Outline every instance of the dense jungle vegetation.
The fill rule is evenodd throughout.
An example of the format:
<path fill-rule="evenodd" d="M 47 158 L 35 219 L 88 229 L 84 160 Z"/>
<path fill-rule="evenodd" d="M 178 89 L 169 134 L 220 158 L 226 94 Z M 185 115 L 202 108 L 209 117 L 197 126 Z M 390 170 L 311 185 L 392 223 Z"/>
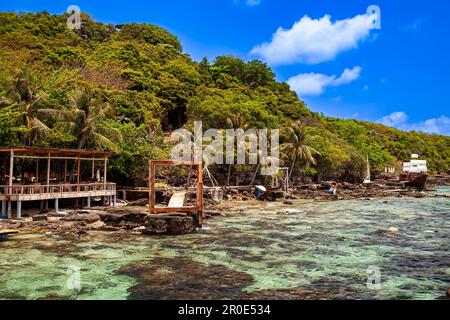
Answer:
<path fill-rule="evenodd" d="M 113 178 L 122 183 L 141 178 L 146 172 L 148 159 L 165 158 L 169 156 L 170 146 L 167 142 L 167 134 L 180 127 L 191 128 L 194 120 L 202 120 L 204 128 L 282 128 L 282 153 L 285 164 L 295 169 L 294 175 L 316 179 L 361 180 L 364 176 L 367 155 L 374 174 L 384 171 L 385 166 L 399 167 L 401 161 L 408 160 L 411 153 L 417 153 L 427 160 L 432 172 L 446 172 L 450 166 L 450 137 L 414 132 L 404 132 L 378 124 L 360 121 L 331 118 L 310 111 L 286 83 L 276 82 L 274 72 L 264 63 L 256 60 L 246 61 L 230 56 L 219 56 L 213 61 L 204 60 L 196 62 L 183 52 L 182 45 L 176 37 L 158 26 L 147 24 L 106 25 L 95 21 L 83 13 L 81 30 L 70 31 L 66 25 L 67 15 L 0 13 L 0 146 L 23 145 L 39 147 L 78 148 L 109 150 L 117 152 L 110 164 Z M 235 165 L 232 172 L 255 171 L 252 167 Z M 217 166 L 211 170 L 227 172 L 229 168 Z"/>

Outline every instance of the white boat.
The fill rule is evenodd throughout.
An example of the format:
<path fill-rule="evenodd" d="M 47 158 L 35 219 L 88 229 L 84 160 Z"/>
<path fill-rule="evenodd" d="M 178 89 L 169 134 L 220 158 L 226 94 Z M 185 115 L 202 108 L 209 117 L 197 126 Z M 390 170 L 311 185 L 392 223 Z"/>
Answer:
<path fill-rule="evenodd" d="M 400 181 L 403 182 L 408 186 L 415 187 L 424 188 L 428 178 L 428 174 L 427 161 L 425 160 L 419 160 L 419 155 L 412 153 L 410 162 L 403 163 L 403 171 L 404 173 L 400 175 Z"/>

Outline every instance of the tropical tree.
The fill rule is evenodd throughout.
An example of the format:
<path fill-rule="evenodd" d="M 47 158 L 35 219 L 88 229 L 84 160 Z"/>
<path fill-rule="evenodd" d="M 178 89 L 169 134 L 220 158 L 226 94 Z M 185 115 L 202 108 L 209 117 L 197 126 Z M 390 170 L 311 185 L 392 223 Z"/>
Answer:
<path fill-rule="evenodd" d="M 22 69 L 9 79 L 8 92 L 9 97 L 11 97 L 13 102 L 17 104 L 22 112 L 23 125 L 28 129 L 27 133 L 25 135 L 25 143 L 28 145 L 32 145 L 33 140 L 38 137 L 43 135 L 44 132 L 49 129 L 47 125 L 38 118 L 40 113 L 40 108 L 47 98 L 47 93 L 44 91 L 36 78 L 36 76 L 26 69 Z"/>
<path fill-rule="evenodd" d="M 248 125 L 246 120 L 240 113 L 236 113 L 226 119 L 227 127 L 230 129 L 236 130 L 241 129 L 245 131 L 248 127 Z M 242 146 L 236 145 L 239 143 L 238 139 L 235 139 L 235 137 L 229 137 L 227 134 L 226 140 L 227 146 L 229 142 L 233 144 L 234 145 L 232 157 L 233 159 L 233 163 L 236 156 L 236 151 Z M 227 185 L 230 185 L 233 164 L 229 162 L 228 166 L 227 181 Z M 228 153 L 231 151 L 226 148 L 226 153 Z M 229 139 L 233 139 L 230 142 Z M 228 156 L 230 156 L 229 153 Z"/>
<path fill-rule="evenodd" d="M 298 161 L 304 161 L 307 166 L 314 165 L 317 163 L 315 156 L 321 154 L 317 150 L 310 146 L 311 139 L 312 137 L 306 127 L 300 121 L 296 121 L 288 127 L 284 129 L 283 137 L 286 142 L 281 145 L 280 148 L 281 154 L 289 160 L 291 164 L 289 175 L 290 179 Z"/>
<path fill-rule="evenodd" d="M 121 132 L 116 128 L 103 125 L 106 120 L 113 118 L 113 110 L 109 104 L 103 103 L 100 99 L 93 97 L 91 92 L 85 90 L 77 91 L 70 99 L 70 110 L 59 110 L 60 120 L 57 124 L 57 126 L 74 134 L 78 139 L 78 148 L 93 148 L 102 150 L 107 149 L 116 152 L 118 151 L 117 143 L 123 140 Z"/>

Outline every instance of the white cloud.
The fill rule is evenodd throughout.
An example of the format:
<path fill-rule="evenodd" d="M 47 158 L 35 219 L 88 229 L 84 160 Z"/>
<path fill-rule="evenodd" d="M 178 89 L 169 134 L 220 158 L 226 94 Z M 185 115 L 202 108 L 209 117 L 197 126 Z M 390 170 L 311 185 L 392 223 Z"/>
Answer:
<path fill-rule="evenodd" d="M 387 126 L 394 127 L 396 127 L 400 125 L 404 125 L 406 122 L 408 117 L 406 113 L 404 112 L 395 112 L 378 120 L 378 122 Z"/>
<path fill-rule="evenodd" d="M 234 0 L 234 3 L 244 3 L 248 6 L 256 6 L 260 4 L 262 0 Z"/>
<path fill-rule="evenodd" d="M 371 23 L 376 16 L 365 14 L 343 20 L 331 21 L 331 17 L 327 15 L 319 19 L 312 19 L 306 15 L 300 20 L 293 25 L 291 29 L 285 29 L 281 27 L 274 33 L 271 42 L 262 44 L 257 46 L 252 49 L 251 54 L 258 55 L 271 65 L 277 65 L 297 63 L 304 63 L 313 64 L 322 62 L 332 60 L 341 52 L 351 49 L 356 48 L 359 42 L 367 38 L 372 27 Z"/>
<path fill-rule="evenodd" d="M 441 134 L 450 136 L 450 118 L 446 116 L 442 116 L 438 118 L 432 118 L 421 122 L 415 123 L 407 123 L 408 117 L 405 112 L 395 112 L 378 120 L 379 123 L 392 127 L 395 127 L 401 130 L 408 131 L 421 131 L 421 132 Z"/>
<path fill-rule="evenodd" d="M 358 79 L 362 70 L 358 65 L 352 69 L 345 69 L 343 73 L 338 77 L 335 75 L 327 75 L 315 73 L 310 73 L 300 74 L 296 76 L 290 78 L 287 82 L 290 86 L 292 90 L 296 91 L 299 96 L 315 95 L 319 95 L 323 93 L 327 87 L 331 86 L 335 87 L 347 84 L 352 82 Z"/>

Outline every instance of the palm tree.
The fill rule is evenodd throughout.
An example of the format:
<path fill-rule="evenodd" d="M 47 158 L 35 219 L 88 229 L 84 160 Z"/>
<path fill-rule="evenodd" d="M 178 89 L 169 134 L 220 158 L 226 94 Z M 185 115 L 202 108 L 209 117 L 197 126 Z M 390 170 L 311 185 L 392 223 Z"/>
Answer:
<path fill-rule="evenodd" d="M 248 127 L 248 125 L 244 117 L 239 113 L 236 113 L 232 115 L 233 116 L 227 118 L 226 121 L 228 128 L 234 130 L 241 129 L 245 131 Z M 230 184 L 232 169 L 233 164 L 228 164 L 227 183 L 225 183 L 229 186 Z M 239 146 L 235 145 L 238 143 L 235 138 L 236 137 L 228 137 L 227 135 L 227 139 L 233 139 L 233 142 L 235 146 L 234 150 L 233 159 L 235 158 L 236 151 Z M 227 153 L 230 150 L 226 150 Z M 227 143 L 228 145 L 228 140 Z"/>
<path fill-rule="evenodd" d="M 320 155 L 320 153 L 309 145 L 311 140 L 311 136 L 306 128 L 300 121 L 296 121 L 290 126 L 286 128 L 283 134 L 286 142 L 282 144 L 280 148 L 282 154 L 290 160 L 291 164 L 289 175 L 289 179 L 290 179 L 294 170 L 296 163 L 301 160 L 305 161 L 307 166 L 311 165 L 315 165 L 317 162 L 314 155 Z"/>
<path fill-rule="evenodd" d="M 54 114 L 58 111 L 52 109 L 52 106 L 43 107 L 48 101 L 48 92 L 60 84 L 74 75 L 76 71 L 62 74 L 56 71 L 49 74 L 40 74 L 37 72 L 31 72 L 25 68 L 18 71 L 8 79 L 8 94 L 12 100 L 11 102 L 18 104 L 24 114 L 23 119 L 24 126 L 28 129 L 25 138 L 25 144 L 31 146 L 36 138 L 41 137 L 45 131 L 51 129 L 38 117 L 44 117 L 50 114 Z"/>
<path fill-rule="evenodd" d="M 103 102 L 96 98 L 88 91 L 78 91 L 70 98 L 70 110 L 58 110 L 60 120 L 56 125 L 64 130 L 72 132 L 78 139 L 78 148 L 81 149 L 83 148 L 108 149 L 117 153 L 118 148 L 116 143 L 123 140 L 121 132 L 114 128 L 106 127 L 102 125 L 103 121 L 113 117 L 113 110 L 109 104 Z M 45 111 L 51 112 L 50 109 Z"/>
<path fill-rule="evenodd" d="M 23 123 L 28 130 L 25 136 L 25 143 L 30 146 L 35 138 L 41 136 L 45 131 L 49 129 L 42 121 L 37 118 L 40 113 L 41 115 L 40 108 L 47 98 L 47 93 L 42 88 L 35 76 L 26 69 L 22 69 L 15 74 L 9 81 L 8 90 L 8 95 L 12 98 L 13 102 L 19 105 L 24 114 L 23 119 Z"/>

